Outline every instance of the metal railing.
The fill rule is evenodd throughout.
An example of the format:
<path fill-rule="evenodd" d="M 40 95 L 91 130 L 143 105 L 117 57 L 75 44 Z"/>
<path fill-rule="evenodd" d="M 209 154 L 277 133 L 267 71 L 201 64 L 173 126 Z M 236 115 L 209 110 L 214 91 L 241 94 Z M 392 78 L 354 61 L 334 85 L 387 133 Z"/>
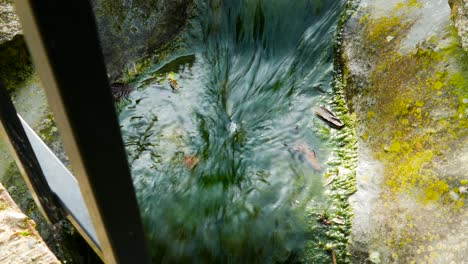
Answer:
<path fill-rule="evenodd" d="M 0 116 L 6 136 L 15 153 L 23 175 L 45 216 L 52 222 L 57 221 L 64 216 L 68 217 L 82 235 L 106 263 L 151 263 L 147 247 L 137 202 L 119 126 L 98 37 L 95 20 L 91 4 L 87 1 L 29 0 L 15 0 L 16 10 L 20 18 L 27 43 L 44 88 L 73 169 L 74 175 L 69 172 L 32 130 L 17 114 L 6 92 L 0 90 Z"/>

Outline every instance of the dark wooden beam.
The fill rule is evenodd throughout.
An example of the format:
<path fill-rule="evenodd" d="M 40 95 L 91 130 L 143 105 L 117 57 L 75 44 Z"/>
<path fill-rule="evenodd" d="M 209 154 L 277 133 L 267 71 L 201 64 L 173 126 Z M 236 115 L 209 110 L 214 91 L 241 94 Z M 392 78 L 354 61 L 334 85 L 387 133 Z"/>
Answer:
<path fill-rule="evenodd" d="M 91 4 L 85 0 L 74 1 L 52 0 L 15 0 L 16 7 L 34 63 L 41 79 L 73 169 L 74 174 L 78 181 L 97 233 L 104 258 L 107 263 L 151 263 L 146 243 L 138 206 L 116 113 L 98 37 L 94 15 Z"/>

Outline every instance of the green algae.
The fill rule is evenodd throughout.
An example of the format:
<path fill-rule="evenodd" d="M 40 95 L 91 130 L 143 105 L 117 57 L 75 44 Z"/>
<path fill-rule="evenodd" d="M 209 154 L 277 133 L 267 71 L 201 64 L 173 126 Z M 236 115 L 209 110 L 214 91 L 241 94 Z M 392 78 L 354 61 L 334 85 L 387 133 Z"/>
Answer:
<path fill-rule="evenodd" d="M 162 84 L 167 81 L 168 77 L 182 65 L 186 64 L 193 65 L 195 58 L 194 54 L 183 55 L 171 61 L 170 59 L 174 57 L 174 54 L 183 54 L 184 47 L 183 46 L 184 37 L 180 36 L 173 42 L 166 44 L 157 51 L 153 56 L 145 58 L 133 63 L 131 67 L 124 68 L 122 76 L 119 78 L 119 82 L 127 83 L 137 89 L 150 83 L 155 83 Z M 116 110 L 118 114 L 127 106 L 130 101 L 128 100 L 122 100 L 115 103 Z M 156 67 L 163 65 L 162 67 L 158 68 Z"/>
<path fill-rule="evenodd" d="M 40 213 L 31 195 L 27 185 L 23 179 L 20 172 L 14 162 L 9 164 L 5 171 L 2 179 L 2 183 L 8 191 L 14 201 L 18 204 L 19 208 L 29 216 L 33 215 L 38 217 L 45 222 L 45 220 Z"/>
<path fill-rule="evenodd" d="M 333 154 L 328 163 L 329 167 L 325 174 L 325 179 L 327 183 L 327 205 L 321 208 L 315 208 L 309 210 L 311 231 L 314 235 L 314 239 L 306 244 L 305 255 L 302 260 L 303 263 L 330 263 L 332 260 L 332 254 L 336 256 L 337 263 L 350 263 L 350 254 L 348 247 L 354 213 L 348 199 L 351 195 L 357 191 L 356 180 L 357 156 L 356 116 L 350 113 L 345 97 L 345 87 L 347 87 L 344 71 L 340 55 L 342 43 L 341 42 L 341 32 L 344 25 L 351 15 L 357 6 L 357 1 L 349 1 L 345 10 L 338 24 L 337 39 L 335 50 L 336 54 L 334 66 L 335 70 L 333 95 L 328 103 L 336 115 L 345 125 L 342 129 L 338 130 L 326 128 L 319 129 L 321 136 L 329 138 L 328 144 L 333 145 Z M 320 225 L 316 225 L 317 221 Z"/>
<path fill-rule="evenodd" d="M 130 83 L 136 82 L 139 78 L 141 73 L 149 71 L 155 66 L 153 65 L 159 65 L 168 60 L 175 54 L 183 52 L 185 38 L 179 34 L 173 41 L 166 43 L 154 51 L 153 55 L 145 57 L 141 59 L 137 60 L 130 65 L 125 67 L 122 72 L 123 73 L 119 80 L 123 82 Z M 191 55 L 189 55 L 181 57 L 187 57 Z"/>
<path fill-rule="evenodd" d="M 185 29 L 187 21 L 193 14 L 193 1 L 189 0 L 175 1 L 133 1 L 130 3 L 126 1 L 109 1 L 93 1 L 95 13 L 107 68 L 112 80 L 125 77 L 130 71 L 134 73 L 139 72 L 144 68 L 138 69 L 142 66 L 148 66 L 154 59 L 154 54 L 162 54 L 166 47 L 178 42 Z"/>
<path fill-rule="evenodd" d="M 343 98 L 343 89 L 339 74 L 336 75 L 336 84 L 335 95 L 329 103 L 332 107 L 334 112 L 343 120 L 347 127 L 339 131 L 334 130 L 324 126 L 320 128 L 321 136 L 329 140 L 329 144 L 332 144 L 335 148 L 334 159 L 328 164 L 335 169 L 330 169 L 326 174 L 329 184 L 328 198 L 329 203 L 323 208 L 314 208 L 308 212 L 309 216 L 308 220 L 310 229 L 311 242 L 306 245 L 304 263 L 331 263 L 331 250 L 333 250 L 338 259 L 339 263 L 349 263 L 349 254 L 347 247 L 351 228 L 352 216 L 352 211 L 348 201 L 349 196 L 356 191 L 355 176 L 354 171 L 356 167 L 356 138 L 354 132 L 354 127 L 355 117 L 348 115 L 346 104 Z M 146 82 L 145 76 L 142 76 L 141 72 L 151 71 L 150 67 L 153 62 L 147 59 L 146 63 L 138 64 L 130 68 L 122 79 L 127 82 L 134 83 L 137 87 L 143 87 L 142 83 Z M 239 234 L 239 236 L 230 238 L 234 245 L 243 239 L 244 234 Z M 157 62 L 163 61 L 169 57 L 172 51 L 167 54 L 158 55 Z M 320 215 L 325 215 L 329 220 L 331 224 L 324 224 Z M 160 78 L 162 79 L 150 80 L 158 83 L 162 80 L 164 81 L 168 78 Z M 183 157 L 179 155 L 177 163 L 181 163 Z M 173 136 L 171 140 L 178 141 L 177 136 Z M 185 239 L 186 234 L 183 234 L 181 239 Z M 298 186 L 302 184 L 298 180 Z M 253 211 L 259 211 L 256 207 Z M 162 73 L 167 70 L 161 69 Z M 283 243 L 281 240 L 277 243 Z"/>
<path fill-rule="evenodd" d="M 26 230 L 28 231 L 24 231 L 19 234 L 22 236 L 31 236 L 31 235 L 30 231 Z"/>
<path fill-rule="evenodd" d="M 348 250 L 348 246 L 353 216 L 353 211 L 348 199 L 357 190 L 355 177 L 357 164 L 357 138 L 355 134 L 355 121 L 354 116 L 349 114 L 344 98 L 343 91 L 344 84 L 339 73 L 335 77 L 335 93 L 330 103 L 335 114 L 342 120 L 345 125 L 344 129 L 330 131 L 331 135 L 328 143 L 333 145 L 333 158 L 327 163 L 330 167 L 325 174 L 325 178 L 328 183 L 326 194 L 327 198 L 327 202 L 326 206 L 309 210 L 309 215 L 311 216 L 309 225 L 311 228 L 310 232 L 314 234 L 314 238 L 306 244 L 305 255 L 302 259 L 303 263 L 330 263 L 331 259 L 331 254 L 335 254 L 338 263 L 350 263 L 350 254 Z"/>

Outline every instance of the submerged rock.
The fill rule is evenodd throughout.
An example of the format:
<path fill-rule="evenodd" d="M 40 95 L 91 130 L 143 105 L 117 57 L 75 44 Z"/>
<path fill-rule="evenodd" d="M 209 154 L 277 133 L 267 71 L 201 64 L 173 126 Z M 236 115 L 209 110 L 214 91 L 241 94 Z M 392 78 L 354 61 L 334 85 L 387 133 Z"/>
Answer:
<path fill-rule="evenodd" d="M 295 149 L 301 153 L 305 156 L 307 160 L 310 164 L 315 170 L 320 171 L 322 170 L 322 168 L 319 162 L 316 154 L 314 150 L 312 150 L 307 146 L 304 144 L 298 144 Z"/>

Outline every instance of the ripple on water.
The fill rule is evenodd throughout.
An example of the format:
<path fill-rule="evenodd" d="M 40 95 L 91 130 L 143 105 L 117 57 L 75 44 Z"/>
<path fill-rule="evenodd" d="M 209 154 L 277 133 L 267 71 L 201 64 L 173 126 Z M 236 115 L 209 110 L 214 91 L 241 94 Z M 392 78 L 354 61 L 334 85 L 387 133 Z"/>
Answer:
<path fill-rule="evenodd" d="M 282 0 L 269 3 L 259 1 L 212 1 L 198 4 L 199 16 L 192 21 L 193 28 L 188 41 L 192 54 L 142 74 L 137 87 L 120 113 L 120 121 L 140 205 L 154 256 L 156 260 L 204 262 L 209 261 L 229 261 L 267 262 L 284 261 L 303 248 L 311 227 L 304 210 L 322 200 L 322 177 L 297 150 L 298 145 L 304 144 L 315 150 L 323 168 L 329 154 L 326 144 L 316 131 L 325 125 L 313 118 L 312 108 L 328 100 L 332 76 L 333 38 L 336 25 L 343 4 L 338 1 L 305 0 L 297 1 Z M 180 89 L 173 92 L 167 80 L 168 76 L 178 81 Z"/>

